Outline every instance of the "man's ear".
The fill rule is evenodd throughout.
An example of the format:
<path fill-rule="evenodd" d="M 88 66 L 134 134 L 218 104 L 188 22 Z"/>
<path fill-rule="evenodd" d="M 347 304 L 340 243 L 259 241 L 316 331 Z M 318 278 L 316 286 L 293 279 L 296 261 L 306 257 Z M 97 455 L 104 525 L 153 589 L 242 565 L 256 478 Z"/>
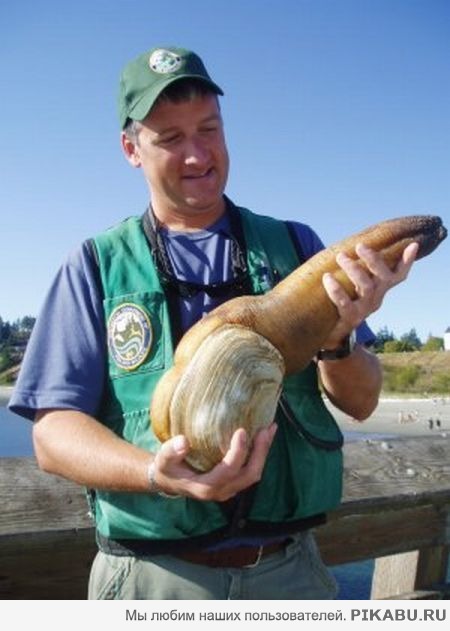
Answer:
<path fill-rule="evenodd" d="M 137 144 L 124 132 L 121 132 L 121 143 L 122 149 L 127 160 L 133 167 L 138 168 L 141 166 L 141 162 L 139 148 Z"/>

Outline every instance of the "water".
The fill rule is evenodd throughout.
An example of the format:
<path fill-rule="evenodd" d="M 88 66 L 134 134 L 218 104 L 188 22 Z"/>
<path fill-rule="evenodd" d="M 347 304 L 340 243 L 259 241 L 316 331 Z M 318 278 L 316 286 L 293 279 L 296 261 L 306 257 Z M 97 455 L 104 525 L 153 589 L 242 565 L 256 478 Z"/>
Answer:
<path fill-rule="evenodd" d="M 369 559 L 361 562 L 350 563 L 330 568 L 339 585 L 339 591 L 337 597 L 338 600 L 366 600 L 370 598 L 372 577 L 375 563 L 374 560 Z"/>
<path fill-rule="evenodd" d="M 11 413 L 6 407 L 0 406 L 0 457 L 10 457 L 29 456 L 33 455 L 32 438 L 32 423 L 29 421 Z"/>

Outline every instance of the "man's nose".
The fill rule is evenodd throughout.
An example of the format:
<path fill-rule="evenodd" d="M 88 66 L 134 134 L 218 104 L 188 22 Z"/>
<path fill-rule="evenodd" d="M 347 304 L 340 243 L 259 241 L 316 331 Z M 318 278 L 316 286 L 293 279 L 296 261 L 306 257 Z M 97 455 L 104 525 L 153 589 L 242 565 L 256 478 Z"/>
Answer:
<path fill-rule="evenodd" d="M 196 165 L 201 164 L 205 162 L 209 159 L 209 153 L 208 149 L 203 142 L 199 139 L 191 139 L 187 144 L 185 148 L 185 164 L 190 165 Z"/>

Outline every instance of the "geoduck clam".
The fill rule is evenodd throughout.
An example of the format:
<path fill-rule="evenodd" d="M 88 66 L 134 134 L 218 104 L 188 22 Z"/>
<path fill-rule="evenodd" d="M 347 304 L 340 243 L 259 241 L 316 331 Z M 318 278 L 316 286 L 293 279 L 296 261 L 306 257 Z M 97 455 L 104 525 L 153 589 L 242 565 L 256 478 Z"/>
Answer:
<path fill-rule="evenodd" d="M 273 422 L 284 376 L 303 370 L 316 354 L 337 322 L 338 316 L 336 308 L 327 295 L 322 284 L 323 273 L 332 273 L 352 298 L 356 296 L 354 286 L 336 262 L 336 255 L 341 251 L 356 260 L 355 246 L 360 242 L 381 253 L 390 270 L 396 267 L 406 246 L 414 241 L 419 244 L 418 259 L 428 255 L 446 238 L 447 232 L 440 218 L 435 216 L 409 216 L 382 222 L 337 243 L 318 253 L 300 266 L 265 295 L 239 297 L 222 304 L 192 327 L 182 338 L 175 352 L 173 365 L 160 380 L 152 398 L 150 416 L 154 434 L 162 443 L 177 434 L 185 434 L 192 448 L 185 460 L 195 469 L 206 472 L 220 462 L 228 448 L 232 434 L 240 427 L 245 427 L 251 440 L 259 429 Z"/>

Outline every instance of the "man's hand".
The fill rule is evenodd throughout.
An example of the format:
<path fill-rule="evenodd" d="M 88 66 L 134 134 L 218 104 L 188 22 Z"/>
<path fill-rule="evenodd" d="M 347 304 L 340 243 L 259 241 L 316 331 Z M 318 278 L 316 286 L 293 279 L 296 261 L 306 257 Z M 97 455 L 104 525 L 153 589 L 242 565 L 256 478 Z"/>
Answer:
<path fill-rule="evenodd" d="M 340 346 L 344 338 L 372 313 L 380 307 L 388 290 L 403 281 L 407 276 L 415 259 L 419 247 L 415 242 L 406 247 L 396 268 L 391 271 L 384 261 L 381 255 L 361 244 L 357 245 L 356 252 L 359 257 L 367 266 L 367 271 L 356 261 L 341 253 L 336 257 L 336 261 L 354 285 L 356 292 L 356 298 L 352 299 L 336 279 L 330 274 L 324 274 L 323 285 L 328 295 L 337 308 L 339 315 L 339 320 L 323 345 L 324 349 L 334 349 Z M 325 392 L 334 405 L 355 419 L 364 420 L 370 416 L 378 403 L 382 382 L 382 373 L 378 358 L 361 346 L 357 346 L 354 352 L 346 358 L 339 361 L 319 361 L 320 378 Z"/>
<path fill-rule="evenodd" d="M 324 348 L 334 348 L 340 345 L 343 339 L 347 335 L 372 313 L 379 309 L 388 290 L 406 279 L 417 254 L 418 248 L 418 243 L 411 243 L 405 249 L 396 269 L 391 271 L 384 261 L 381 255 L 362 244 L 356 245 L 356 253 L 366 265 L 369 271 L 364 270 L 359 263 L 343 253 L 337 255 L 336 260 L 339 265 L 353 283 L 355 287 L 357 295 L 356 299 L 352 300 L 337 280 L 330 274 L 325 274 L 323 278 L 323 285 L 328 295 L 337 308 L 339 313 L 340 319 L 324 344 Z"/>
<path fill-rule="evenodd" d="M 229 448 L 222 461 L 211 470 L 205 473 L 198 472 L 189 467 L 184 460 L 189 451 L 189 445 L 186 437 L 179 435 L 165 442 L 155 457 L 154 479 L 158 487 L 165 493 L 176 495 L 182 495 L 201 500 L 225 501 L 260 480 L 267 455 L 273 440 L 277 426 L 273 423 L 270 427 L 260 430 L 255 436 L 251 450 L 249 455 L 247 434 L 244 429 L 238 429 L 232 436 Z"/>

